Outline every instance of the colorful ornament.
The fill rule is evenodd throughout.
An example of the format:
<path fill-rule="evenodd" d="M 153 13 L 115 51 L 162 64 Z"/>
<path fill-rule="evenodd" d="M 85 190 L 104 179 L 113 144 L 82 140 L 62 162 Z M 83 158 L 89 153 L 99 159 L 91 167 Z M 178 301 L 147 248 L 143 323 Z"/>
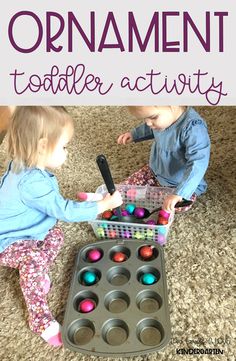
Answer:
<path fill-rule="evenodd" d="M 145 245 L 147 246 L 142 246 L 139 250 L 139 254 L 144 260 L 149 259 L 153 256 L 153 247 L 151 246 L 149 246 Z"/>
<path fill-rule="evenodd" d="M 128 203 L 125 208 L 129 214 L 133 214 L 134 211 L 136 207 L 136 205 L 132 203 Z"/>
<path fill-rule="evenodd" d="M 93 250 L 89 250 L 87 254 L 87 259 L 91 262 L 97 262 L 100 258 L 101 260 L 102 254 L 102 252 L 98 249 L 91 249 Z"/>
<path fill-rule="evenodd" d="M 146 230 L 146 235 L 147 239 L 152 239 L 154 234 L 153 230 L 149 229 Z"/>
<path fill-rule="evenodd" d="M 98 227 L 100 228 L 97 228 L 97 231 L 98 237 L 105 237 L 105 232 L 103 228 L 102 227 Z"/>
<path fill-rule="evenodd" d="M 170 216 L 170 213 L 162 209 L 159 211 L 159 213 L 158 217 L 162 217 L 168 220 Z"/>
<path fill-rule="evenodd" d="M 165 218 L 159 216 L 157 222 L 158 225 L 167 225 L 168 224 L 168 220 Z"/>
<path fill-rule="evenodd" d="M 136 197 L 136 192 L 137 194 L 136 189 L 132 188 L 130 189 L 128 189 L 126 193 L 128 198 L 129 198 L 133 201 L 134 201 Z"/>
<path fill-rule="evenodd" d="M 108 210 L 102 213 L 102 219 L 106 219 L 109 220 L 112 216 L 113 215 L 112 211 Z"/>
<path fill-rule="evenodd" d="M 127 231 L 123 231 L 122 234 L 122 238 L 132 238 L 132 236 L 131 232 Z"/>
<path fill-rule="evenodd" d="M 151 225 L 156 225 L 156 223 L 154 219 L 150 219 L 145 223 Z"/>
<path fill-rule="evenodd" d="M 106 223 L 102 223 L 101 226 L 103 229 L 107 229 L 108 228 L 108 224 Z"/>
<path fill-rule="evenodd" d="M 146 273 L 142 275 L 141 278 L 141 282 L 146 285 L 150 285 L 155 283 L 156 281 L 157 283 L 157 278 L 151 273 Z"/>
<path fill-rule="evenodd" d="M 142 233 L 137 231 L 137 232 L 134 233 L 134 238 L 138 239 L 142 239 L 143 237 Z"/>
<path fill-rule="evenodd" d="M 114 230 L 110 230 L 108 233 L 110 238 L 116 238 L 117 234 L 116 236 L 116 231 Z"/>
<path fill-rule="evenodd" d="M 79 304 L 78 311 L 83 313 L 87 313 L 92 311 L 96 306 L 96 304 L 94 300 L 90 299 L 86 299 L 82 300 Z"/>
<path fill-rule="evenodd" d="M 157 243 L 161 245 L 164 245 L 166 242 L 166 237 L 164 235 L 160 234 L 158 234 L 157 239 Z"/>
<path fill-rule="evenodd" d="M 136 207 L 138 208 L 135 208 L 134 212 L 134 216 L 137 218 L 141 219 L 145 217 L 145 209 L 140 207 Z"/>
<path fill-rule="evenodd" d="M 97 276 L 95 272 L 89 271 L 85 271 L 82 276 L 82 280 L 85 285 L 93 285 L 97 280 Z"/>
<path fill-rule="evenodd" d="M 115 262 L 120 262 L 118 263 L 123 262 L 128 259 L 127 258 L 127 257 L 125 253 L 121 252 L 115 252 L 112 258 L 112 260 Z"/>

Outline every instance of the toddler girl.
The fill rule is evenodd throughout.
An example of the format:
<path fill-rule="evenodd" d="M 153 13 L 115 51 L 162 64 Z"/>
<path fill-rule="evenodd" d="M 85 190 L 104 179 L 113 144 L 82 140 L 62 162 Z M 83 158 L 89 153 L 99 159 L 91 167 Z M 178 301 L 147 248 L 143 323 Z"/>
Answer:
<path fill-rule="evenodd" d="M 67 145 L 73 134 L 73 123 L 70 116 L 63 107 L 22 106 L 17 108 L 13 116 L 8 134 L 8 154 L 11 159 L 6 172 L 3 176 L 0 185 L 0 265 L 8 266 L 19 270 L 20 284 L 29 313 L 29 325 L 32 331 L 38 334 L 51 345 L 58 346 L 62 344 L 59 324 L 53 317 L 48 307 L 46 298 L 50 287 L 50 280 L 48 276 L 49 269 L 62 246 L 64 238 L 62 231 L 57 225 L 57 219 L 67 222 L 76 222 L 94 220 L 98 214 L 108 209 L 117 207 L 123 203 L 119 192 L 115 192 L 112 196 L 108 194 L 101 200 L 97 202 L 77 202 L 63 198 L 59 191 L 56 177 L 47 170 L 59 167 L 65 162 L 67 155 Z"/>
<path fill-rule="evenodd" d="M 195 201 L 198 196 L 206 191 L 207 185 L 204 179 L 204 175 L 208 166 L 210 154 L 210 141 L 205 121 L 200 116 L 192 107 L 174 106 L 130 106 L 128 108 L 132 115 L 144 122 L 139 126 L 128 132 L 120 135 L 117 140 L 118 144 L 126 144 L 133 141 L 137 142 L 150 139 L 154 139 L 151 150 L 149 164 L 140 169 L 128 178 L 124 183 L 127 184 L 162 186 L 175 187 L 174 194 L 169 195 L 164 199 L 163 208 L 167 211 L 173 211 L 176 203 L 185 199 Z M 190 209 L 187 207 L 181 211 Z M 176 211 L 181 210 L 177 208 Z"/>

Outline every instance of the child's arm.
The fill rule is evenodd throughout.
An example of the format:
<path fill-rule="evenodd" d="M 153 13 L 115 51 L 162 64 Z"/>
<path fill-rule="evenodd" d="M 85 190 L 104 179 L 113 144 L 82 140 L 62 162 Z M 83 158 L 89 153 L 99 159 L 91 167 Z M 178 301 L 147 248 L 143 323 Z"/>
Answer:
<path fill-rule="evenodd" d="M 97 202 L 78 202 L 63 198 L 57 189 L 47 177 L 39 173 L 35 176 L 31 176 L 25 177 L 24 181 L 20 185 L 21 196 L 23 203 L 30 207 L 38 210 L 47 215 L 66 222 L 75 222 L 88 221 L 96 219 L 97 215 L 108 209 L 116 208 L 122 204 L 122 198 L 120 192 L 116 191 L 112 195 L 108 194 L 101 200 Z"/>
<path fill-rule="evenodd" d="M 185 199 L 189 200 L 192 195 L 196 190 L 198 186 L 203 178 L 207 169 L 209 163 L 210 153 L 210 141 L 206 125 L 201 119 L 197 119 L 192 121 L 188 126 L 183 133 L 182 137 L 182 141 L 184 145 L 185 149 L 186 169 L 181 182 L 179 184 L 176 189 L 176 195 L 180 196 Z"/>
<path fill-rule="evenodd" d="M 147 140 L 154 139 L 154 137 L 153 130 L 145 123 L 144 123 L 139 126 L 135 128 L 131 131 L 132 137 L 134 142 L 137 142 Z"/>
<path fill-rule="evenodd" d="M 155 137 L 151 128 L 145 124 L 141 124 L 141 125 L 128 132 L 122 134 L 118 137 L 117 142 L 119 144 L 127 144 L 133 142 L 138 142 L 152 139 Z"/>

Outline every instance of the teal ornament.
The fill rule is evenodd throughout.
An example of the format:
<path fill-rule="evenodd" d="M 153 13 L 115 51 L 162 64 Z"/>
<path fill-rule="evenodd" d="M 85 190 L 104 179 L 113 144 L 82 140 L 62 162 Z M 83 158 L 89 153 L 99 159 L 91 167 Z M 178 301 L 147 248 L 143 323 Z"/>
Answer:
<path fill-rule="evenodd" d="M 110 218 L 110 221 L 114 221 L 118 220 L 118 216 L 114 215 Z"/>
<path fill-rule="evenodd" d="M 96 273 L 95 273 L 91 271 L 88 271 L 84 272 L 84 273 L 82 277 L 83 283 L 86 285 L 91 285 L 95 283 L 96 283 L 97 278 Z"/>
<path fill-rule="evenodd" d="M 136 205 L 131 203 L 128 203 L 125 208 L 129 214 L 133 214 L 134 211 L 136 207 Z"/>
<path fill-rule="evenodd" d="M 165 227 L 158 227 L 158 233 L 161 235 L 166 235 L 167 231 L 167 228 Z"/>
<path fill-rule="evenodd" d="M 141 278 L 141 282 L 146 285 L 150 285 L 155 283 L 156 281 L 157 283 L 157 278 L 151 273 L 146 273 L 142 275 Z"/>
<path fill-rule="evenodd" d="M 108 228 L 108 224 L 106 223 L 102 223 L 101 226 L 103 229 L 107 229 Z"/>

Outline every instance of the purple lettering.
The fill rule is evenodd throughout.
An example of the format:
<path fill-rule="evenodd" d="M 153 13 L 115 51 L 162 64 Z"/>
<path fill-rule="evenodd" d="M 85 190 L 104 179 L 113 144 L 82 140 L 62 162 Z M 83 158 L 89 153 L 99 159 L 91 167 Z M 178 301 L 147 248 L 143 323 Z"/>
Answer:
<path fill-rule="evenodd" d="M 16 13 L 11 19 L 9 23 L 8 32 L 9 38 L 12 45 L 18 52 L 25 53 L 30 53 L 34 51 L 38 48 L 41 43 L 43 35 L 43 27 L 40 20 L 36 14 L 30 11 L 23 11 Z M 35 43 L 32 47 L 28 48 L 21 48 L 15 41 L 13 34 L 13 27 L 15 22 L 18 18 L 24 16 L 28 16 L 32 17 L 35 21 L 38 27 L 38 37 Z"/>
<path fill-rule="evenodd" d="M 205 27 L 206 31 L 205 40 L 204 39 L 190 16 L 188 12 L 184 12 L 183 15 L 183 39 L 184 44 L 183 48 L 184 52 L 188 52 L 188 41 L 189 43 L 188 34 L 188 26 L 190 25 L 206 52 L 210 52 L 210 13 L 208 10 L 205 14 Z"/>
<path fill-rule="evenodd" d="M 154 30 L 154 46 L 155 52 L 159 52 L 159 28 L 158 30 L 159 22 L 159 13 L 155 12 L 153 16 L 146 35 L 144 41 L 142 42 L 136 22 L 133 12 L 129 12 L 128 15 L 128 20 L 129 24 L 128 29 L 128 37 L 129 49 L 128 47 L 129 52 L 133 52 L 133 34 L 135 35 L 138 45 L 142 53 L 146 50 L 152 31 Z"/>
<path fill-rule="evenodd" d="M 91 52 L 95 52 L 95 12 L 91 12 L 90 15 L 90 39 L 88 38 L 73 13 L 74 12 L 69 12 L 68 15 L 68 51 L 71 52 L 73 51 L 73 25 L 75 25 L 82 38 L 87 46 Z"/>
<path fill-rule="evenodd" d="M 65 24 L 64 19 L 61 15 L 55 12 L 47 12 L 46 15 L 46 44 L 47 44 L 46 48 L 47 52 L 50 52 L 52 50 L 55 52 L 60 52 L 63 48 L 63 46 L 54 46 L 53 43 L 55 40 L 59 38 L 62 33 L 64 29 Z M 59 28 L 57 32 L 53 35 L 51 33 L 51 25 L 52 19 L 53 17 L 59 20 Z"/>
<path fill-rule="evenodd" d="M 125 50 L 120 33 L 119 32 L 113 12 L 109 12 L 108 14 L 104 28 L 101 39 L 98 49 L 99 52 L 101 52 L 106 48 L 116 48 L 120 49 L 121 52 L 125 51 Z M 112 25 L 117 41 L 117 43 L 113 44 L 105 44 L 106 39 L 110 24 Z"/>
<path fill-rule="evenodd" d="M 75 93 L 73 94 L 79 95 L 85 92 L 90 92 L 97 91 L 99 95 L 104 95 L 108 93 L 113 87 L 113 83 L 105 85 L 101 78 L 90 73 L 86 74 L 86 69 L 84 64 L 79 64 L 74 67 L 70 65 L 66 68 L 65 72 L 60 72 L 59 68 L 55 64 L 51 69 L 50 73 L 45 74 L 41 76 L 37 74 L 31 74 L 28 78 L 24 79 L 25 72 L 19 72 L 16 70 L 12 73 L 10 73 L 10 76 L 13 76 L 13 84 L 16 95 L 20 95 L 28 91 L 33 92 L 33 93 L 41 91 L 47 92 L 51 92 L 54 94 L 64 91 L 70 94 Z M 27 85 L 21 85 L 24 81 Z"/>
<path fill-rule="evenodd" d="M 175 93 L 178 95 L 189 92 L 191 94 L 196 93 L 200 95 L 204 96 L 208 103 L 212 105 L 217 105 L 220 101 L 222 96 L 227 96 L 227 94 L 223 89 L 223 81 L 216 83 L 214 76 L 210 78 L 210 85 L 207 84 L 207 80 L 208 72 L 202 72 L 199 68 L 197 72 L 196 72 L 191 75 L 187 75 L 183 73 L 178 74 L 175 78 L 169 79 L 167 75 L 163 76 L 161 72 L 154 72 L 153 69 L 148 73 L 143 76 L 139 76 L 133 80 L 126 76 L 121 79 L 120 85 L 122 89 L 127 89 L 132 92 L 136 92 L 136 93 L 145 91 L 152 95 L 156 95 L 160 94 L 164 92 L 167 94 Z"/>
<path fill-rule="evenodd" d="M 224 50 L 224 29 L 223 22 L 224 18 L 222 17 L 227 16 L 228 16 L 228 12 L 214 12 L 214 15 L 219 17 L 219 52 L 223 52 Z"/>
<path fill-rule="evenodd" d="M 180 51 L 179 47 L 180 43 L 179 41 L 168 41 L 167 38 L 167 32 L 168 28 L 167 23 L 167 18 L 171 16 L 179 16 L 179 12 L 175 12 L 172 11 L 168 12 L 163 12 L 162 17 L 162 33 L 163 31 L 162 44 L 163 52 L 178 52 Z M 174 48 L 177 46 L 178 46 L 178 48 Z"/>

